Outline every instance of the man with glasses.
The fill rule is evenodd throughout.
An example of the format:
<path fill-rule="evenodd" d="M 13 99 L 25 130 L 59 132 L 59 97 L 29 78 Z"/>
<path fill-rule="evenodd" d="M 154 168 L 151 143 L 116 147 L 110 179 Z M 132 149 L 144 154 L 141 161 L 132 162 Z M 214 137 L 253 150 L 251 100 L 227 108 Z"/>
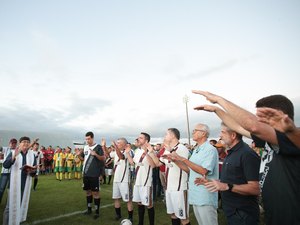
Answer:
<path fill-rule="evenodd" d="M 190 169 L 189 178 L 189 189 L 188 196 L 189 202 L 193 207 L 194 213 L 197 220 L 198 224 L 213 225 L 218 225 L 217 214 L 218 198 L 218 194 L 209 192 L 204 186 L 198 184 L 202 184 L 204 180 L 219 179 L 218 160 L 218 155 L 217 151 L 210 143 L 208 139 L 210 132 L 209 127 L 205 124 L 197 124 L 194 129 L 192 134 L 193 139 L 197 144 L 193 151 L 191 156 L 189 159 L 178 156 L 178 160 L 184 163 Z"/>

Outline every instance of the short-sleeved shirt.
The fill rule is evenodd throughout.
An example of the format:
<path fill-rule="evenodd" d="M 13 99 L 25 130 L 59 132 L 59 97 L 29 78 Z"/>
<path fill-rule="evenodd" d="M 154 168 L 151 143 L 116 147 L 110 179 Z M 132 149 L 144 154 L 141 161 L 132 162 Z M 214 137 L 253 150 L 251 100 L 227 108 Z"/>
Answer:
<path fill-rule="evenodd" d="M 260 160 L 258 156 L 247 144 L 241 141 L 238 143 L 228 151 L 228 155 L 225 157 L 221 173 L 221 182 L 225 183 L 238 184 L 247 184 L 248 181 L 259 181 L 259 168 Z M 259 211 L 258 200 L 257 196 L 249 195 L 243 195 L 229 191 L 223 191 L 221 193 L 223 208 L 225 215 L 229 216 L 233 215 L 236 211 L 236 209 L 240 209 L 253 217 L 258 219 L 259 215 Z"/>
<path fill-rule="evenodd" d="M 204 168 L 208 171 L 207 175 L 207 179 L 219 179 L 218 160 L 218 153 L 215 147 L 210 144 L 208 140 L 201 145 L 196 147 L 193 151 L 191 156 L 189 160 L 194 163 Z M 206 205 L 211 205 L 217 208 L 218 204 L 218 192 L 210 192 L 202 185 L 196 186 L 194 183 L 195 179 L 203 176 L 198 173 L 191 169 L 190 168 L 189 181 L 189 193 L 188 191 L 189 204 L 201 206 Z"/>
<path fill-rule="evenodd" d="M 135 164 L 135 168 L 136 176 L 135 185 L 140 186 L 145 186 L 149 187 L 152 186 L 152 169 L 145 154 L 143 149 L 139 148 L 137 150 L 136 148 L 135 154 L 133 160 Z"/>
<path fill-rule="evenodd" d="M 277 146 L 269 144 L 263 153 L 261 161 L 260 176 L 260 184 L 262 191 L 262 197 L 265 210 L 265 216 L 266 224 L 281 224 L 298 225 L 300 222 L 300 168 L 300 149 L 295 146 L 288 138 L 285 134 L 278 131 L 276 133 L 278 144 Z M 257 142 L 262 141 L 252 134 L 253 141 Z"/>
<path fill-rule="evenodd" d="M 90 155 L 88 156 L 88 152 L 91 150 L 96 152 L 99 156 L 103 156 L 104 154 L 103 150 L 101 146 L 97 144 L 95 144 L 92 146 L 85 145 L 82 157 L 88 157 L 85 162 L 84 168 L 83 175 L 89 177 L 99 177 L 104 174 L 104 160 L 100 160 L 94 156 Z"/>
<path fill-rule="evenodd" d="M 123 157 L 121 160 L 118 156 L 118 154 L 115 154 L 114 163 L 114 182 L 123 182 L 128 183 L 129 181 L 129 174 L 130 170 L 129 169 L 130 167 L 126 154 L 125 155 L 123 150 L 122 153 Z"/>
<path fill-rule="evenodd" d="M 187 190 L 188 174 L 174 163 L 175 162 L 168 161 L 168 159 L 162 158 L 161 156 L 160 161 L 166 165 L 166 180 L 167 190 L 170 191 L 180 191 Z M 171 151 L 175 151 L 178 155 L 187 159 L 189 155 L 189 151 L 184 145 L 180 144 L 179 144 Z M 166 151 L 165 150 L 164 155 L 170 154 L 170 151 Z"/>
<path fill-rule="evenodd" d="M 3 147 L 2 153 L 4 154 L 3 162 L 4 162 L 8 155 L 11 153 L 12 149 L 9 147 Z M 10 169 L 7 169 L 2 166 L 1 173 L 5 173 L 6 174 L 10 173 Z"/>

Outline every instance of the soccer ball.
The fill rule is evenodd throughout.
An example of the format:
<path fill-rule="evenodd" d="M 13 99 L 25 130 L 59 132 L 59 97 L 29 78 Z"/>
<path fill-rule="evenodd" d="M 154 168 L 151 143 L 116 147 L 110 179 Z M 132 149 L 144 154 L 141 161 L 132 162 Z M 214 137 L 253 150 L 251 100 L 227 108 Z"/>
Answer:
<path fill-rule="evenodd" d="M 132 222 L 128 219 L 123 219 L 120 224 L 121 225 L 132 225 Z"/>

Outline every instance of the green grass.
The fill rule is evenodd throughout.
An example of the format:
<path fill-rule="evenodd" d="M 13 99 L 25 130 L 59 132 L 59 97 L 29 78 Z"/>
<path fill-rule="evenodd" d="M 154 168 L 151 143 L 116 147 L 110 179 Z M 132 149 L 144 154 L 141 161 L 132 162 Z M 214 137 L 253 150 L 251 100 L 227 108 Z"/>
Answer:
<path fill-rule="evenodd" d="M 98 220 L 94 220 L 91 216 L 87 216 L 80 214 L 64 217 L 50 221 L 42 221 L 49 218 L 85 210 L 86 206 L 85 193 L 82 189 L 82 180 L 70 180 L 57 181 L 54 175 L 40 175 L 37 191 L 31 191 L 31 197 L 30 201 L 27 221 L 23 224 L 60 225 L 88 225 L 92 224 L 113 225 L 119 225 L 121 221 L 115 221 L 114 218 L 115 214 L 113 205 L 113 201 L 111 197 L 112 193 L 112 184 L 108 185 L 101 185 L 101 207 L 106 206 L 100 209 L 100 217 Z M 160 225 L 167 225 L 171 224 L 170 218 L 166 213 L 166 209 L 164 203 L 159 199 L 154 203 L 155 211 L 155 224 Z M 6 202 L 6 196 L 5 194 L 0 205 L 0 221 L 2 222 L 2 215 Z M 226 223 L 222 212 L 218 214 L 219 225 L 225 225 Z M 138 217 L 136 205 L 134 203 L 134 224 L 137 224 Z M 190 206 L 190 216 L 191 224 L 197 224 L 197 223 Z M 122 203 L 122 214 L 125 219 L 127 216 L 127 212 L 126 205 Z M 145 217 L 145 225 L 148 225 L 148 216 L 146 210 Z"/>

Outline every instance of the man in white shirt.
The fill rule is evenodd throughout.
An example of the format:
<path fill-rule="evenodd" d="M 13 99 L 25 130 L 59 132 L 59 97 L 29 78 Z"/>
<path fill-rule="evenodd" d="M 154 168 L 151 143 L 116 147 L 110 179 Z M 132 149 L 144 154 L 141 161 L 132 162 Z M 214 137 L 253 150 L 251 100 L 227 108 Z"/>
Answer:
<path fill-rule="evenodd" d="M 122 198 L 123 201 L 127 203 L 128 215 L 128 220 L 129 218 L 132 222 L 133 215 L 132 196 L 132 194 L 130 194 L 130 167 L 125 151 L 130 152 L 131 150 L 130 144 L 128 147 L 128 141 L 124 138 L 119 138 L 115 144 L 115 154 L 116 152 L 114 159 L 114 170 L 113 193 L 112 197 L 114 200 L 115 209 L 116 215 L 116 220 L 122 219 L 121 218 L 121 204 L 120 199 Z"/>
<path fill-rule="evenodd" d="M 146 133 L 142 132 L 139 136 L 137 140 L 137 145 L 138 147 L 135 152 L 134 158 L 131 157 L 130 153 L 126 151 L 126 154 L 130 164 L 135 164 L 135 168 L 136 178 L 134 187 L 133 192 L 133 202 L 137 202 L 138 204 L 139 225 L 143 225 L 144 223 L 145 206 L 147 206 L 148 210 L 149 221 L 149 225 L 154 225 L 154 214 L 155 214 L 153 205 L 152 174 L 152 170 L 155 166 L 155 165 L 152 159 L 148 154 L 148 150 L 147 148 L 150 141 L 150 135 Z"/>
<path fill-rule="evenodd" d="M 166 165 L 166 201 L 167 213 L 171 215 L 172 225 L 190 225 L 188 211 L 189 213 L 188 200 L 187 202 L 188 176 L 189 168 L 183 163 L 179 160 L 176 160 L 173 155 L 179 156 L 183 158 L 188 159 L 189 151 L 184 145 L 179 142 L 180 137 L 180 133 L 178 129 L 174 128 L 169 128 L 166 133 L 164 140 L 164 143 L 166 147 L 166 150 L 162 156 L 158 159 L 153 151 L 153 147 L 149 152 L 149 156 L 150 155 L 157 166 Z"/>

